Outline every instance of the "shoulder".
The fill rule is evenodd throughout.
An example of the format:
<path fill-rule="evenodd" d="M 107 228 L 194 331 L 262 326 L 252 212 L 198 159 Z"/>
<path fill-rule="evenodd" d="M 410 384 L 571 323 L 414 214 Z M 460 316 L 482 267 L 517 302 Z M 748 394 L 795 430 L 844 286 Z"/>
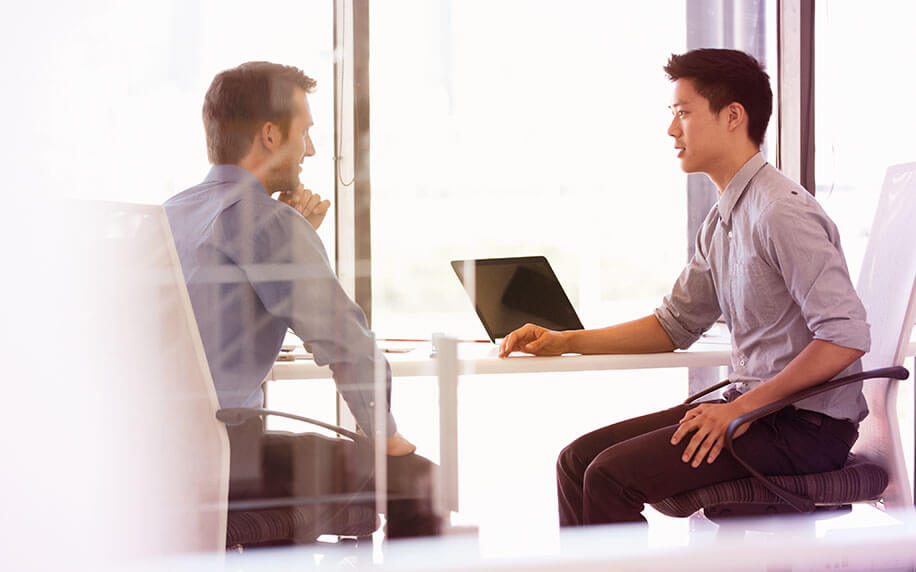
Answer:
<path fill-rule="evenodd" d="M 795 248 L 828 242 L 839 245 L 839 231 L 834 223 L 816 199 L 805 189 L 770 166 L 775 175 L 769 174 L 755 187 L 749 207 L 750 216 L 754 226 L 755 239 L 762 244 L 781 244 L 786 248 Z"/>
<path fill-rule="evenodd" d="M 275 254 L 278 250 L 290 250 L 286 245 L 293 244 L 319 246 L 320 240 L 316 231 L 300 213 L 288 205 L 265 195 L 263 196 L 245 196 L 240 198 L 224 211 L 221 222 L 223 233 L 231 233 L 234 237 L 249 240 L 261 247 L 267 249 Z"/>
<path fill-rule="evenodd" d="M 780 211 L 786 208 L 790 209 L 799 206 L 806 206 L 810 195 L 803 187 L 786 176 L 770 164 L 764 166 L 751 182 L 747 195 L 747 207 L 751 215 L 761 215 L 773 211 Z"/>
<path fill-rule="evenodd" d="M 188 204 L 196 202 L 203 199 L 207 190 L 207 186 L 203 184 L 199 184 L 186 189 L 174 195 L 161 204 L 165 209 L 172 209 L 179 208 Z"/>
<path fill-rule="evenodd" d="M 821 225 L 832 225 L 831 221 L 815 198 L 803 187 L 783 174 L 773 166 L 767 165 L 761 171 L 748 190 L 747 203 L 746 207 L 750 218 L 762 226 L 771 225 L 781 226 L 788 225 L 795 225 L 806 222 Z"/>
<path fill-rule="evenodd" d="M 305 219 L 292 207 L 261 193 L 249 193 L 235 198 L 231 204 L 226 205 L 225 214 L 234 220 L 243 221 L 254 229 L 263 232 L 285 233 L 300 230 L 302 223 L 306 223 Z"/>

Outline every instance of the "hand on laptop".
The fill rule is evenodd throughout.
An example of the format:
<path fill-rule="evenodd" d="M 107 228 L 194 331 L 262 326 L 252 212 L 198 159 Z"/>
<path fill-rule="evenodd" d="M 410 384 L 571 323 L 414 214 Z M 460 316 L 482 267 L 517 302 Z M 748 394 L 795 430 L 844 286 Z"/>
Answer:
<path fill-rule="evenodd" d="M 507 335 L 500 346 L 499 357 L 504 358 L 514 351 L 520 351 L 543 356 L 554 356 L 569 352 L 567 338 L 563 332 L 554 331 L 529 323 Z"/>

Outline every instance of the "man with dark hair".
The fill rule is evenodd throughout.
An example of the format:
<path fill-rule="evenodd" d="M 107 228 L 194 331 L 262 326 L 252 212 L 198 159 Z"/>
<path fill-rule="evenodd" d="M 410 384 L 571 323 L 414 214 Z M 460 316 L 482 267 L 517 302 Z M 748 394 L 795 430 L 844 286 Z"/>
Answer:
<path fill-rule="evenodd" d="M 382 414 L 387 423 L 377 427 L 374 385 L 379 374 L 390 398 L 391 370 L 368 328 L 363 311 L 347 296 L 337 279 L 316 231 L 328 212 L 329 202 L 304 187 L 298 180 L 302 160 L 316 153 L 308 131 L 313 123 L 307 96 L 316 83 L 296 68 L 265 62 L 249 62 L 216 75 L 204 99 L 203 118 L 211 169 L 203 183 L 179 193 L 164 203 L 221 407 L 263 407 L 264 397 L 262 383 L 277 357 L 289 327 L 309 346 L 317 364 L 330 366 L 338 388 L 362 430 L 371 437 L 384 430 L 389 470 L 387 481 L 390 495 L 399 499 L 388 502 L 388 535 L 394 537 L 435 534 L 439 527 L 431 499 L 434 464 L 414 454 L 415 447 L 400 435 L 389 409 Z M 229 499 L 236 500 L 333 495 L 351 497 L 361 491 L 374 492 L 372 450 L 341 439 L 328 439 L 312 433 L 297 434 L 266 432 L 261 418 L 228 427 L 231 456 Z M 318 519 L 340 512 L 341 507 L 315 504 Z"/>
<path fill-rule="evenodd" d="M 697 234 L 695 254 L 653 315 L 601 329 L 557 332 L 529 324 L 506 336 L 499 353 L 503 357 L 516 350 L 540 355 L 665 352 L 688 347 L 722 315 L 732 335 L 732 384 L 721 400 L 680 406 L 610 425 L 580 437 L 564 449 L 557 462 L 560 526 L 643 521 L 643 504 L 656 502 L 682 492 L 750 475 L 724 448 L 723 436 L 730 422 L 745 413 L 832 378 L 861 371 L 860 357 L 869 350 L 870 338 L 863 307 L 851 283 L 836 228 L 812 196 L 765 161 L 759 150 L 773 105 L 768 75 L 753 57 L 735 50 L 703 49 L 672 56 L 664 70 L 674 83 L 673 118 L 668 130 L 685 173 L 705 173 L 719 188 L 719 197 Z M 843 465 L 867 411 L 860 382 L 809 398 L 737 430 L 735 448 L 764 474 L 801 474 L 833 470 Z"/>

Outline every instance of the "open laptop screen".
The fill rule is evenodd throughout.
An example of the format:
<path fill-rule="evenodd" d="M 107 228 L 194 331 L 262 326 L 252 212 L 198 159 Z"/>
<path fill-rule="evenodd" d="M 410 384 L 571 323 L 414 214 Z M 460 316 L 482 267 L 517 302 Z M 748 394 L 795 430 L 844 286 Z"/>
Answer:
<path fill-rule="evenodd" d="M 582 329 L 582 325 L 566 294 L 544 256 L 522 257 L 451 261 L 451 265 L 474 303 L 475 309 L 491 340 L 504 337 L 513 330 L 529 322 L 554 330 Z M 473 272 L 473 284 L 470 277 Z"/>

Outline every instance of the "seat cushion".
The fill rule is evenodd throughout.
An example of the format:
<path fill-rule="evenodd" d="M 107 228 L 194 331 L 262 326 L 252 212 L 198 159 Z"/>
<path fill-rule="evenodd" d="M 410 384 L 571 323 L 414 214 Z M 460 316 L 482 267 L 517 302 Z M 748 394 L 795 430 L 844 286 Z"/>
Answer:
<path fill-rule="evenodd" d="M 373 506 L 361 502 L 342 506 L 323 507 L 321 516 L 314 505 L 292 506 L 254 510 L 232 510 L 228 512 L 226 547 L 269 545 L 280 543 L 305 544 L 313 542 L 321 535 L 325 534 L 345 536 L 369 536 L 379 527 L 379 520 Z"/>
<path fill-rule="evenodd" d="M 851 455 L 846 465 L 839 470 L 823 473 L 804 475 L 768 477 L 771 482 L 789 491 L 812 499 L 816 505 L 838 505 L 875 500 L 885 491 L 889 481 L 887 472 L 879 465 L 858 459 Z M 738 479 L 686 492 L 652 504 L 655 509 L 669 516 L 686 517 L 703 508 L 710 508 L 723 505 L 760 505 L 760 514 L 774 512 L 773 507 L 787 504 L 772 493 L 755 478 Z"/>

